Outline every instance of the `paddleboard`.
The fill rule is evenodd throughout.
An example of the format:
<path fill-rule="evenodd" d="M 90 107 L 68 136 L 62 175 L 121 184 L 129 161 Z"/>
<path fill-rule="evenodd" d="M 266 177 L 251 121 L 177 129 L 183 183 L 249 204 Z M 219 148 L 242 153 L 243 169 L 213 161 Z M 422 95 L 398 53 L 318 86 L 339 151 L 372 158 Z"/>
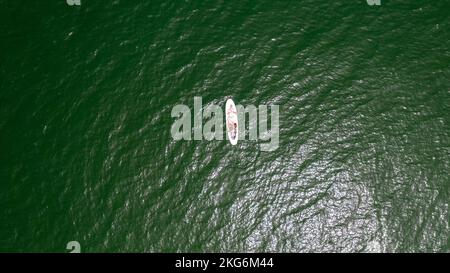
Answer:
<path fill-rule="evenodd" d="M 226 106 L 225 110 L 226 116 L 226 125 L 228 138 L 230 141 L 231 145 L 236 145 L 238 141 L 238 119 L 237 110 L 235 105 L 232 99 L 228 99 L 226 102 Z"/>

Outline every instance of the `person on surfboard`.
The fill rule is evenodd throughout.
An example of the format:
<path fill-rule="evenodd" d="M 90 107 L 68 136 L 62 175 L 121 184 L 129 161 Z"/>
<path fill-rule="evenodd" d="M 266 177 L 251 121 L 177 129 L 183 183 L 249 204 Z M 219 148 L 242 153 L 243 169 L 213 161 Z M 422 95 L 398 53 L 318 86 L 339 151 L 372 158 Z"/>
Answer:
<path fill-rule="evenodd" d="M 233 127 L 234 126 L 232 129 L 231 134 L 232 139 L 235 139 L 237 134 L 237 125 L 234 121 L 233 123 Z"/>
<path fill-rule="evenodd" d="M 236 138 L 237 132 L 237 123 L 232 121 L 229 121 L 228 124 L 228 130 L 231 134 L 231 138 L 234 139 Z"/>

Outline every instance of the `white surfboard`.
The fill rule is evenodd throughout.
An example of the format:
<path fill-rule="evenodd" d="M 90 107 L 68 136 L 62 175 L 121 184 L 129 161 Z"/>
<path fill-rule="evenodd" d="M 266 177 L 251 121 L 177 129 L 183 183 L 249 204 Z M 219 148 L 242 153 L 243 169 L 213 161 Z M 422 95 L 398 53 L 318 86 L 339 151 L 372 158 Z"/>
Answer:
<path fill-rule="evenodd" d="M 235 105 L 232 99 L 228 99 L 226 102 L 226 106 L 225 110 L 226 116 L 226 125 L 228 138 L 230 141 L 231 145 L 236 145 L 238 141 L 238 131 L 239 133 L 238 126 L 238 119 L 237 110 Z"/>

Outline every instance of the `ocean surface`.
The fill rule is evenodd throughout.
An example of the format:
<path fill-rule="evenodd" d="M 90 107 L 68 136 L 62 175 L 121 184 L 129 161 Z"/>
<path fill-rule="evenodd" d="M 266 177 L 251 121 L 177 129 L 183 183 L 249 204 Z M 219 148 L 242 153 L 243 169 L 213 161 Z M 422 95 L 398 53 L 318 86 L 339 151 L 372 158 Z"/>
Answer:
<path fill-rule="evenodd" d="M 417 0 L 381 1 L 381 6 L 369 6 L 365 0 L 337 1 L 311 0 L 297 1 L 251 0 L 167 1 L 117 1 L 81 0 L 81 6 L 69 6 L 65 0 L 38 1 L 0 0 L 0 252 L 70 252 L 65 248 L 70 240 L 79 242 L 82 252 L 450 252 L 450 1 Z M 192 107 L 196 96 L 202 97 L 204 106 L 215 104 L 224 107 L 227 97 L 242 105 L 279 105 L 279 148 L 271 152 L 261 151 L 261 140 L 241 140 L 233 147 L 228 141 L 174 140 L 171 135 L 172 109 L 177 103 Z"/>

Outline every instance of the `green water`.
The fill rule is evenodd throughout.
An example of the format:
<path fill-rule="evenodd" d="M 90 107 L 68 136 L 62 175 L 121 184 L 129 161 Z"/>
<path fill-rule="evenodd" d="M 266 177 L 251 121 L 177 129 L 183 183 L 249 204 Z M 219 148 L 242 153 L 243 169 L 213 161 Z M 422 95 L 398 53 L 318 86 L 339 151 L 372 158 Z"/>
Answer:
<path fill-rule="evenodd" d="M 369 252 L 450 252 L 450 246 L 450 3 L 446 1 L 382 1 L 381 6 L 368 6 L 365 0 L 339 1 L 277 1 L 271 0 L 249 1 L 81 1 L 81 6 L 68 6 L 64 0 L 40 1 L 0 0 L 0 252 L 65 252 L 68 241 L 79 241 L 82 252 L 256 252 Z M 179 103 L 193 107 L 194 96 L 202 96 L 204 105 L 217 104 L 223 107 L 228 96 L 243 105 L 276 104 L 280 106 L 280 147 L 272 152 L 260 151 L 260 141 L 240 141 L 236 147 L 225 141 L 174 141 L 169 133 L 172 124 L 171 109 Z"/>

